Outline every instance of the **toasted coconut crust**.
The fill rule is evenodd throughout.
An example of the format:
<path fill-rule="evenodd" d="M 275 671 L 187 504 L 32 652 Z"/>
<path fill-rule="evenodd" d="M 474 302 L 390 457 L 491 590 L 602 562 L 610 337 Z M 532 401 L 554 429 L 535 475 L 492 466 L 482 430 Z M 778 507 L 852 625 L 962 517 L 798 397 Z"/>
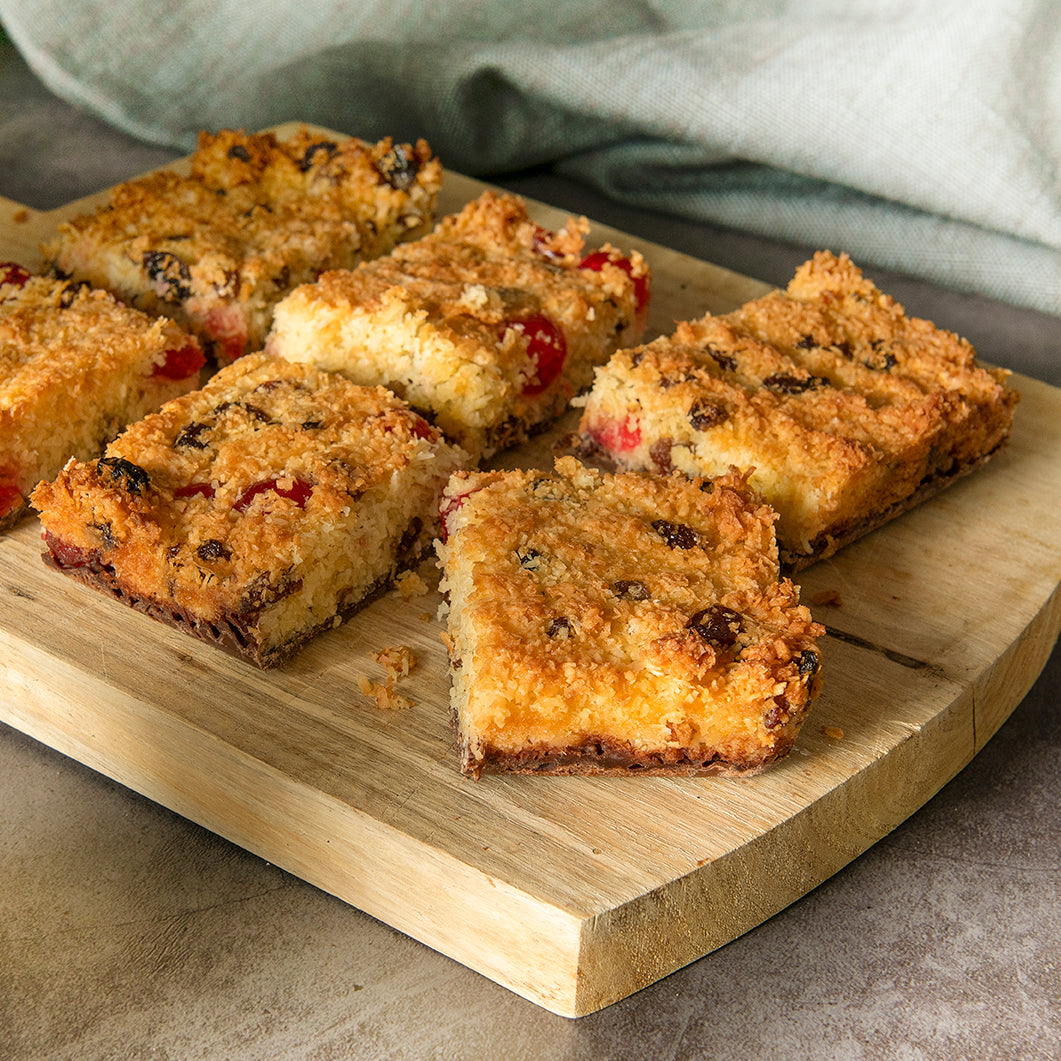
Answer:
<path fill-rule="evenodd" d="M 750 472 L 749 481 L 779 514 L 777 535 L 786 567 L 792 571 L 829 555 L 981 465 L 1006 443 L 1019 396 L 1006 385 L 1007 372 L 980 366 L 969 343 L 925 321 L 908 317 L 900 305 L 874 287 L 847 258 L 821 251 L 799 269 L 785 292 L 773 292 L 726 315 L 679 323 L 671 336 L 616 353 L 598 373 L 586 399 L 578 431 L 585 452 L 605 454 L 620 468 L 716 476 L 732 465 Z"/>
<path fill-rule="evenodd" d="M 477 460 L 522 441 L 553 422 L 573 395 L 590 386 L 593 370 L 621 345 L 640 341 L 648 302 L 648 266 L 637 252 L 628 256 L 609 246 L 587 255 L 584 246 L 585 222 L 572 218 L 555 233 L 535 225 L 519 197 L 487 191 L 457 214 L 444 218 L 432 234 L 396 248 L 390 255 L 354 269 L 325 272 L 316 282 L 297 288 L 278 306 L 267 344 L 269 352 L 344 374 L 357 383 L 388 386 L 422 411 Z"/>
<path fill-rule="evenodd" d="M 303 129 L 288 139 L 233 130 L 201 134 L 187 174 L 164 170 L 118 186 L 101 209 L 61 224 L 57 236 L 42 248 L 46 260 L 58 274 L 85 280 L 152 314 L 166 314 L 196 333 L 221 365 L 263 346 L 275 305 L 292 287 L 313 279 L 321 270 L 347 267 L 390 251 L 398 242 L 424 235 L 431 227 L 443 170 L 425 142 L 401 145 L 388 138 L 372 145 L 355 138 L 331 140 Z"/>
<path fill-rule="evenodd" d="M 108 294 L 85 285 L 32 274 L 12 263 L 0 263 L 0 532 L 13 527 L 28 510 L 27 497 L 40 480 L 55 476 L 70 455 L 86 459 L 99 452 L 124 426 L 159 408 L 163 403 L 198 386 L 204 359 L 196 340 L 170 320 L 152 318 L 121 303 Z"/>
<path fill-rule="evenodd" d="M 758 769 L 788 752 L 820 687 L 818 637 L 824 632 L 798 600 L 798 588 L 780 575 L 771 512 L 736 471 L 709 481 L 641 473 L 606 474 L 564 456 L 552 471 L 456 472 L 447 487 L 442 505 L 444 540 L 436 544 L 444 574 L 441 587 L 448 598 L 447 641 L 451 662 L 451 697 L 464 772 L 708 774 Z"/>
<path fill-rule="evenodd" d="M 404 403 L 380 388 L 363 388 L 308 367 L 254 353 L 219 371 L 204 388 L 178 399 L 123 432 L 97 462 L 70 461 L 53 481 L 41 483 L 31 497 L 43 524 L 53 567 L 261 666 L 274 666 L 320 631 L 339 622 L 392 583 L 397 574 L 429 549 L 438 525 L 438 501 L 445 482 L 466 458 Z"/>

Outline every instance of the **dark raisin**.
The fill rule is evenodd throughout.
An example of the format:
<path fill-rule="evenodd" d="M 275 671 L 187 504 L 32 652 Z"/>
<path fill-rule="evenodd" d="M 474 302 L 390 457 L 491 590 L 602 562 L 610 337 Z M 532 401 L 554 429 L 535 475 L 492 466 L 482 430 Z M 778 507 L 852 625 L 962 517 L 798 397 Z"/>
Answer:
<path fill-rule="evenodd" d="M 270 379 L 264 381 L 256 386 L 254 390 L 269 393 L 284 387 L 289 387 L 295 390 L 306 390 L 304 385 L 296 382 L 277 379 Z"/>
<path fill-rule="evenodd" d="M 897 365 L 897 360 L 891 352 L 875 350 L 862 361 L 863 365 L 871 370 L 880 371 L 888 371 Z"/>
<path fill-rule="evenodd" d="M 818 344 L 811 335 L 805 335 L 795 344 L 798 349 L 808 350 L 816 348 Z"/>
<path fill-rule="evenodd" d="M 228 559 L 231 555 L 230 551 L 220 540 L 214 539 L 207 539 L 197 548 L 197 556 L 202 560 L 207 562 L 222 559 Z"/>
<path fill-rule="evenodd" d="M 209 431 L 209 425 L 201 422 L 192 422 L 183 428 L 174 441 L 174 447 L 184 447 L 200 449 L 206 448 L 207 442 L 200 437 L 204 431 Z"/>
<path fill-rule="evenodd" d="M 670 548 L 689 549 L 696 547 L 699 543 L 699 536 L 694 529 L 686 525 L 673 523 L 666 520 L 657 520 L 652 523 L 653 529 L 664 539 Z"/>
<path fill-rule="evenodd" d="M 419 162 L 403 147 L 397 144 L 380 157 L 375 164 L 376 168 L 386 183 L 397 190 L 404 191 L 410 188 L 415 182 L 419 169 Z"/>
<path fill-rule="evenodd" d="M 729 647 L 736 641 L 742 626 L 742 620 L 739 613 L 718 604 L 714 604 L 692 616 L 686 626 L 697 633 L 705 642 L 718 647 Z"/>
<path fill-rule="evenodd" d="M 123 458 L 109 457 L 102 457 L 97 464 L 97 474 L 102 476 L 104 468 L 109 468 L 111 479 L 116 482 L 124 479 L 125 488 L 131 493 L 138 495 L 148 486 L 150 481 L 148 473 L 142 468 Z"/>
<path fill-rule="evenodd" d="M 299 163 L 299 168 L 301 172 L 306 172 L 312 167 L 319 152 L 324 152 L 326 156 L 325 163 L 331 160 L 339 149 L 336 143 L 328 141 L 322 141 L 310 145 L 306 150 Z"/>
<path fill-rule="evenodd" d="M 302 580 L 289 578 L 289 573 L 281 575 L 275 584 L 270 573 L 264 572 L 252 580 L 237 607 L 241 615 L 253 615 L 269 604 L 282 599 L 298 591 L 302 585 Z"/>
<path fill-rule="evenodd" d="M 615 595 L 621 599 L 633 601 L 642 601 L 648 599 L 649 595 L 647 587 L 641 582 L 637 580 L 627 580 L 623 579 L 612 583 L 610 588 Z"/>
<path fill-rule="evenodd" d="M 286 264 L 284 264 L 277 275 L 273 279 L 274 285 L 281 290 L 285 290 L 291 286 L 291 276 L 290 267 Z"/>
<path fill-rule="evenodd" d="M 100 534 L 101 542 L 104 548 L 112 549 L 117 546 L 117 541 L 113 533 L 113 529 L 111 523 L 107 522 L 92 524 L 93 528 Z"/>
<path fill-rule="evenodd" d="M 843 356 L 849 359 L 852 357 L 853 349 L 851 343 L 847 340 L 842 340 L 834 345 Z"/>
<path fill-rule="evenodd" d="M 672 387 L 689 381 L 691 377 L 687 374 L 683 372 L 678 372 L 667 375 L 661 374 L 658 380 L 658 384 L 661 389 L 666 390 Z"/>
<path fill-rule="evenodd" d="M 566 638 L 573 635 L 573 627 L 570 619 L 563 616 L 552 618 L 547 626 L 546 631 L 548 636 L 552 638 Z"/>
<path fill-rule="evenodd" d="M 220 415 L 230 409 L 239 409 L 246 413 L 248 419 L 263 423 L 274 423 L 271 417 L 260 408 L 248 402 L 243 402 L 225 401 L 214 407 L 213 412 L 216 415 Z"/>
<path fill-rule="evenodd" d="M 734 371 L 737 367 L 737 362 L 735 357 L 730 354 L 717 350 L 709 346 L 704 350 L 715 362 L 718 367 L 725 371 Z"/>
<path fill-rule="evenodd" d="M 79 293 L 84 290 L 91 290 L 91 285 L 86 281 L 68 283 L 62 290 L 59 297 L 59 304 L 61 308 L 69 308 L 77 298 Z"/>
<path fill-rule="evenodd" d="M 804 650 L 800 655 L 797 666 L 799 674 L 804 677 L 808 677 L 816 674 L 820 667 L 820 657 L 818 653 L 812 650 Z"/>
<path fill-rule="evenodd" d="M 534 497 L 540 500 L 552 501 L 559 500 L 561 495 L 557 488 L 559 484 L 555 479 L 543 477 L 534 480 L 530 485 L 530 491 Z"/>
<path fill-rule="evenodd" d="M 250 155 L 246 147 L 241 144 L 235 144 L 228 149 L 227 156 L 231 159 L 246 162 L 250 162 Z"/>
<path fill-rule="evenodd" d="M 803 393 L 822 385 L 824 381 L 818 377 L 810 376 L 804 378 L 783 374 L 774 374 L 763 379 L 763 386 L 770 390 L 780 393 L 793 395 Z"/>
<path fill-rule="evenodd" d="M 517 550 L 517 555 L 521 567 L 527 570 L 534 571 L 540 567 L 541 555 L 538 551 L 532 548 L 528 548 L 522 552 Z"/>
<path fill-rule="evenodd" d="M 697 399 L 689 410 L 688 417 L 693 428 L 699 431 L 706 431 L 718 425 L 727 419 L 728 413 L 722 405 L 705 399 Z"/>
<path fill-rule="evenodd" d="M 169 301 L 180 301 L 188 298 L 191 293 L 191 276 L 189 268 L 177 255 L 167 251 L 146 251 L 142 257 L 142 265 L 160 297 Z"/>
<path fill-rule="evenodd" d="M 671 438 L 664 438 L 658 440 L 651 445 L 649 453 L 653 463 L 660 473 L 664 473 L 668 472 L 672 469 L 671 452 L 673 445 Z"/>
<path fill-rule="evenodd" d="M 397 556 L 403 560 L 413 555 L 414 548 L 421 534 L 423 527 L 422 519 L 415 516 L 405 530 L 397 546 Z"/>
<path fill-rule="evenodd" d="M 321 428 L 324 422 L 320 420 L 308 420 L 301 423 L 301 427 L 305 430 L 315 430 Z"/>
<path fill-rule="evenodd" d="M 212 289 L 217 297 L 223 299 L 233 299 L 239 290 L 239 283 L 240 279 L 238 271 L 234 270 L 226 270 L 223 275 L 223 280 L 219 283 L 215 283 L 211 285 Z"/>
<path fill-rule="evenodd" d="M 258 422 L 267 423 L 272 423 L 274 422 L 270 416 L 260 408 L 249 403 L 241 403 L 249 418 Z"/>
<path fill-rule="evenodd" d="M 774 700 L 774 704 L 764 716 L 764 725 L 770 729 L 775 728 L 783 722 L 787 721 L 789 704 L 783 695 L 778 695 Z"/>

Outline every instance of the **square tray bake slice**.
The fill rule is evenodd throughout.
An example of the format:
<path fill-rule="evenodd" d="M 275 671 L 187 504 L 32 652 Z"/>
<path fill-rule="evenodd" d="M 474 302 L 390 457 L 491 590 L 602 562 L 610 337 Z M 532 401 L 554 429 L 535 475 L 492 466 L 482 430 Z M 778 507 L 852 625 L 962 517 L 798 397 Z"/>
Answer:
<path fill-rule="evenodd" d="M 426 143 L 398 144 L 387 138 L 373 145 L 354 138 L 332 140 L 304 129 L 283 141 L 269 133 L 251 134 L 224 129 L 215 134 L 202 132 L 187 174 L 164 170 L 117 186 L 104 207 L 61 224 L 57 236 L 42 248 L 46 262 L 61 275 L 84 279 L 150 313 L 170 316 L 198 334 L 220 364 L 262 348 L 276 302 L 292 287 L 315 278 L 321 270 L 346 267 L 389 251 L 397 242 L 424 234 L 431 228 L 442 171 Z"/>
<path fill-rule="evenodd" d="M 820 685 L 820 658 L 815 639 L 825 632 L 798 601 L 798 588 L 779 574 L 773 527 L 775 515 L 735 472 L 710 480 L 639 473 L 610 474 L 588 468 L 572 457 L 560 457 L 552 470 L 458 472 L 448 484 L 442 507 L 445 539 L 436 543 L 446 596 L 452 696 L 463 770 L 473 776 L 493 772 L 584 774 L 698 774 L 754 771 L 789 752 Z"/>
<path fill-rule="evenodd" d="M 204 357 L 196 340 L 171 321 L 151 318 L 86 285 L 33 275 L 18 263 L 0 261 L 0 532 L 11 528 L 28 509 L 28 495 L 40 480 L 55 476 L 70 455 L 86 459 L 99 452 L 126 425 L 198 385 Z"/>
<path fill-rule="evenodd" d="M 296 288 L 277 308 L 267 347 L 270 352 L 345 374 L 358 383 L 387 385 L 424 413 L 477 461 L 546 427 L 565 409 L 571 397 L 591 384 L 593 370 L 621 345 L 640 341 L 649 299 L 649 269 L 640 254 L 626 256 L 608 245 L 586 254 L 584 242 L 585 223 L 572 219 L 558 232 L 547 231 L 530 219 L 524 202 L 515 196 L 487 191 L 457 214 L 445 217 L 431 235 L 398 247 L 386 257 L 349 270 L 324 273 L 316 283 Z"/>
<path fill-rule="evenodd" d="M 300 645 L 386 591 L 398 573 L 417 562 L 436 534 L 440 492 L 464 456 L 397 398 L 382 388 L 364 388 L 310 367 L 252 353 L 218 372 L 202 389 L 174 401 L 123 432 L 96 462 L 69 462 L 53 482 L 41 483 L 31 497 L 45 530 L 45 562 L 80 581 L 263 668 L 283 664 Z"/>
<path fill-rule="evenodd" d="M 720 474 L 732 466 L 751 472 L 749 482 L 779 514 L 777 533 L 784 565 L 793 571 L 824 557 L 923 500 L 990 458 L 1008 438 L 1018 395 L 1005 384 L 1007 373 L 978 365 L 970 343 L 923 320 L 909 317 L 895 300 L 879 291 L 848 258 L 822 251 L 800 267 L 786 291 L 770 293 L 730 313 L 680 323 L 672 335 L 634 349 L 621 350 L 596 375 L 579 424 L 582 457 L 596 454 L 624 469 L 676 470 L 694 476 Z"/>

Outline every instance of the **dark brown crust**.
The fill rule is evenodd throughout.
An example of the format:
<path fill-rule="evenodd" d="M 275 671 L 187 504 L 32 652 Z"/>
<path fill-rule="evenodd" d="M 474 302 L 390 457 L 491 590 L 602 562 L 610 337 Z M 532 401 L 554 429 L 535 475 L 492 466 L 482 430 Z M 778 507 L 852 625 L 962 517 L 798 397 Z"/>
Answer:
<path fill-rule="evenodd" d="M 497 773 L 535 775 L 628 776 L 752 776 L 771 763 L 786 756 L 795 740 L 782 740 L 765 751 L 761 759 L 738 764 L 725 760 L 717 751 L 707 750 L 696 756 L 687 749 L 676 749 L 673 754 L 645 754 L 627 742 L 605 737 L 594 737 L 577 746 L 563 747 L 533 747 L 510 754 L 489 748 L 480 760 L 466 755 L 461 765 L 463 772 L 477 779 L 483 774 Z"/>
<path fill-rule="evenodd" d="M 397 575 L 417 564 L 423 554 L 425 542 L 418 548 L 413 548 L 400 557 L 393 575 L 381 579 L 356 601 L 343 607 L 332 617 L 279 646 L 267 651 L 255 642 L 250 631 L 258 613 L 231 614 L 219 623 L 207 622 L 176 606 L 164 607 L 157 602 L 131 594 L 116 576 L 113 569 L 95 559 L 76 565 L 63 565 L 52 552 L 46 550 L 42 555 L 43 562 L 53 569 L 92 589 L 99 591 L 139 613 L 189 635 L 233 657 L 252 664 L 262 670 L 274 669 L 285 665 L 299 649 L 319 634 L 333 627 L 336 616 L 344 621 L 386 593 L 393 585 Z"/>

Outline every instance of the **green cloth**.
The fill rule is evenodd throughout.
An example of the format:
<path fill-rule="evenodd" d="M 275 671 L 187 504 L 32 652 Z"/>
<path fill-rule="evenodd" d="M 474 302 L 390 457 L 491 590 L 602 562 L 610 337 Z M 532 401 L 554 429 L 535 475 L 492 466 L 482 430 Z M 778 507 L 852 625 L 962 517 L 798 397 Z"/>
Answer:
<path fill-rule="evenodd" d="M 447 167 L 484 178 L 542 164 L 589 183 L 617 200 L 805 245 L 846 251 L 867 269 L 875 265 L 1055 314 L 1061 313 L 1061 6 L 1054 0 L 655 0 L 456 0 L 368 2 L 191 0 L 162 4 L 125 0 L 0 0 L 0 21 L 31 67 L 56 94 L 151 142 L 190 149 L 199 128 L 262 127 L 298 118 L 369 138 L 425 136 Z"/>

